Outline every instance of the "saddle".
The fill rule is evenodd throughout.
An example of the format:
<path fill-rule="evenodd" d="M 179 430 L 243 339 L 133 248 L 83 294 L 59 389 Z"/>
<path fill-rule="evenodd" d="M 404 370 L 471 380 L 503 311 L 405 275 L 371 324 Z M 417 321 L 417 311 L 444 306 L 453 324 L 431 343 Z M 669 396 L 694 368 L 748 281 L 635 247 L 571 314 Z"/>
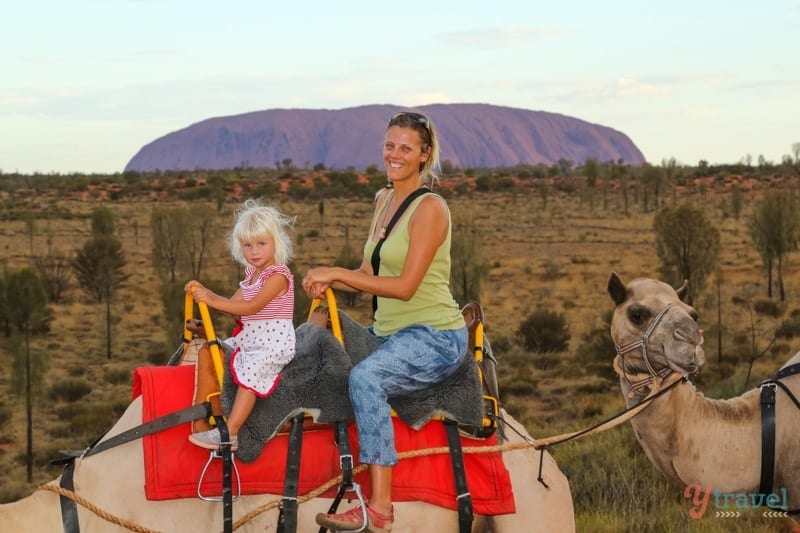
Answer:
<path fill-rule="evenodd" d="M 334 512 L 345 491 L 358 487 L 352 478 L 352 458 L 346 438 L 346 422 L 354 417 L 348 394 L 348 377 L 350 369 L 373 352 L 380 345 L 376 338 L 346 314 L 336 310 L 335 303 L 329 294 L 329 306 L 335 331 L 306 323 L 296 329 L 296 357 L 281 371 L 280 384 L 268 398 L 258 398 L 246 422 L 239 430 L 237 457 L 245 463 L 257 460 L 267 442 L 279 433 L 288 431 L 290 451 L 287 458 L 285 488 L 280 521 L 284 520 L 284 510 L 290 518 L 296 513 L 296 488 L 303 429 L 331 426 L 340 449 L 343 481 L 330 512 Z M 475 357 L 464 357 L 457 371 L 446 380 L 425 390 L 389 399 L 395 414 L 411 428 L 418 430 L 434 418 L 443 420 L 451 452 L 451 459 L 455 481 L 461 531 L 469 531 L 472 521 L 472 503 L 465 476 L 459 431 L 480 439 L 494 434 L 498 417 L 498 393 L 495 369 L 496 363 L 487 342 L 483 337 L 483 311 L 477 303 L 471 301 L 462 311 L 469 333 L 469 346 Z M 214 390 L 218 381 L 210 356 L 203 357 L 202 350 L 198 357 L 195 401 L 200 402 L 219 396 L 223 412 L 230 412 L 237 390 L 226 364 L 221 389 Z"/>

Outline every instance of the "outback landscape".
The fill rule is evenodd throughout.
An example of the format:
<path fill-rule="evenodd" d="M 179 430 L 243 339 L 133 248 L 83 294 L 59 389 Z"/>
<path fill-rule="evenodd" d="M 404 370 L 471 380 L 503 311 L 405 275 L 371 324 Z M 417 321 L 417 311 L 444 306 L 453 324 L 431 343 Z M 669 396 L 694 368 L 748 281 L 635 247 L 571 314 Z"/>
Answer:
<path fill-rule="evenodd" d="M 672 165 L 631 167 L 611 163 L 573 168 L 563 164 L 491 169 L 449 169 L 436 190 L 446 197 L 452 210 L 454 234 L 466 239 L 472 281 L 479 281 L 478 295 L 498 365 L 501 403 L 536 439 L 573 431 L 609 418 L 625 407 L 611 364 L 614 353 L 607 326 L 613 304 L 605 288 L 613 271 L 626 280 L 653 276 L 677 286 L 680 280 L 664 278 L 656 244 L 655 219 L 662 210 L 688 205 L 702 212 L 719 234 L 719 256 L 705 283 L 693 296 L 705 334 L 706 367 L 695 379 L 698 388 L 711 398 L 734 397 L 769 377 L 800 347 L 800 262 L 797 237 L 781 258 L 781 277 L 769 276 L 751 234 L 752 218 L 767 195 L 776 191 L 795 199 L 800 189 L 800 162 L 789 159 L 780 165 L 680 166 Z M 49 303 L 52 316 L 47 332 L 33 336 L 29 346 L 42 378 L 33 391 L 31 480 L 27 477 L 25 396 L 20 391 L 19 360 L 25 348 L 13 332 L 14 310 L 4 306 L 5 334 L 0 340 L 0 416 L 7 427 L 0 437 L 0 502 L 15 501 L 61 473 L 48 463 L 63 449 L 82 449 L 108 429 L 130 402 L 131 371 L 137 366 L 164 364 L 180 342 L 183 296 L 179 289 L 199 269 L 201 281 L 223 292 L 233 292 L 240 270 L 228 256 L 224 241 L 236 208 L 245 198 L 262 197 L 296 218 L 294 271 L 299 277 L 312 266 L 357 261 L 372 211 L 372 195 L 384 183 L 381 173 L 298 169 L 288 162 L 276 169 L 241 168 L 229 171 L 129 172 L 107 176 L 0 175 L 0 243 L 4 275 L 35 265 L 37 257 L 71 258 L 93 234 L 92 214 L 100 207 L 113 214 L 113 233 L 121 244 L 123 278 L 106 308 L 67 274 L 58 301 Z M 740 517 L 717 516 L 711 507 L 702 518 L 691 518 L 683 488 L 669 483 L 646 458 L 627 423 L 606 432 L 551 448 L 551 453 L 571 483 L 578 531 L 742 531 L 789 531 L 789 520 L 764 517 L 761 509 L 740 510 Z M 154 257 L 153 212 L 173 208 L 186 209 L 185 239 L 201 226 L 207 230 L 201 266 L 176 264 L 174 282 Z M 364 323 L 370 319 L 370 299 L 363 297 L 339 301 L 339 306 Z M 530 330 L 554 329 L 563 342 L 555 349 L 545 342 L 537 349 Z M 296 320 L 301 321 L 309 302 L 298 294 Z M 228 318 L 213 315 L 219 332 L 231 326 Z M 557 321 L 556 328 L 542 323 L 543 316 Z"/>

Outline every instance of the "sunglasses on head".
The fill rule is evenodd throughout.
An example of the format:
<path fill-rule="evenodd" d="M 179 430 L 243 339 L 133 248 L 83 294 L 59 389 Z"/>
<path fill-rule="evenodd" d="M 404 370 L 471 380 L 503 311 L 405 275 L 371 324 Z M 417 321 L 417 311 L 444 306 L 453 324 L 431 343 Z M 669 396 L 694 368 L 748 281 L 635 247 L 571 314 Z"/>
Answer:
<path fill-rule="evenodd" d="M 420 113 L 412 112 L 399 112 L 392 116 L 389 122 L 390 126 L 394 125 L 400 119 L 405 117 L 412 121 L 422 124 L 426 130 L 430 131 L 430 126 L 429 119 L 424 115 Z"/>

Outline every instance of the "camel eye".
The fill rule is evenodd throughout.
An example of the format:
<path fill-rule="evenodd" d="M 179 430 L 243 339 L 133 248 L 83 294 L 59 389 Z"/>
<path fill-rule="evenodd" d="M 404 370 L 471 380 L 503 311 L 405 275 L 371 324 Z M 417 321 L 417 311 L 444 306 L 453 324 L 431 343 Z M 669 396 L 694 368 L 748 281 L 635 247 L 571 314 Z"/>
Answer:
<path fill-rule="evenodd" d="M 692 319 L 696 322 L 700 321 L 699 320 L 699 315 L 696 310 L 691 310 L 689 314 Z"/>
<path fill-rule="evenodd" d="M 636 325 L 640 325 L 647 321 L 651 316 L 651 312 L 646 307 L 638 306 L 633 306 L 628 309 L 627 315 L 630 321 Z"/>

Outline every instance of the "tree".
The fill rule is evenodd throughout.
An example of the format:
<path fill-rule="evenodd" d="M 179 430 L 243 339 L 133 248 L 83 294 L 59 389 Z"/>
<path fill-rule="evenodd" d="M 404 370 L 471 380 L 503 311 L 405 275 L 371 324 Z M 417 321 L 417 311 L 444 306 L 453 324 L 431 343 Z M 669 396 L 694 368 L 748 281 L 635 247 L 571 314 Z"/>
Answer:
<path fill-rule="evenodd" d="M 34 253 L 34 238 L 37 228 L 36 219 L 33 213 L 27 211 L 24 216 L 26 232 L 28 234 L 29 242 L 30 255 L 32 256 Z"/>
<path fill-rule="evenodd" d="M 107 206 L 98 206 L 93 209 L 91 215 L 91 223 L 92 233 L 95 235 L 113 235 L 115 231 L 114 214 L 112 209 Z"/>
<path fill-rule="evenodd" d="M 122 252 L 122 244 L 114 235 L 96 235 L 84 244 L 82 248 L 78 250 L 72 264 L 79 285 L 95 299 L 96 303 L 106 303 L 107 349 L 107 357 L 111 360 L 111 327 L 112 323 L 111 310 L 111 302 L 116 291 L 124 282 L 128 276 L 123 273 L 126 261 Z"/>
<path fill-rule="evenodd" d="M 321 199 L 318 205 L 318 211 L 320 218 L 320 236 L 322 236 L 324 231 L 324 216 L 325 208 L 324 199 Z"/>
<path fill-rule="evenodd" d="M 70 286 L 71 276 L 71 264 L 69 256 L 54 254 L 50 254 L 45 256 L 33 256 L 33 262 L 47 289 L 50 303 L 59 303 L 63 294 Z"/>
<path fill-rule="evenodd" d="M 208 246 L 213 237 L 215 230 L 214 218 L 208 215 L 206 207 L 201 206 L 195 206 L 178 210 L 177 216 L 184 228 L 182 232 L 184 239 L 180 239 L 181 235 L 178 235 L 178 241 L 182 242 L 191 275 L 195 279 L 200 279 L 203 264 L 204 256 Z M 174 281 L 174 270 L 172 281 Z"/>
<path fill-rule="evenodd" d="M 536 309 L 527 316 L 520 325 L 517 332 L 521 339 L 525 348 L 537 352 L 554 352 L 566 350 L 571 337 L 564 314 L 541 308 L 543 309 Z"/>
<path fill-rule="evenodd" d="M 661 192 L 664 186 L 664 169 L 644 163 L 641 168 L 641 174 L 640 179 L 644 193 L 643 200 L 643 208 L 645 212 L 650 211 L 649 199 L 652 192 L 653 203 L 653 207 L 657 209 L 660 204 L 660 198 Z"/>
<path fill-rule="evenodd" d="M 597 180 L 600 174 L 600 166 L 596 158 L 588 158 L 584 164 L 583 170 L 586 177 L 586 181 L 590 197 L 590 205 L 594 206 L 594 195 L 597 183 Z"/>
<path fill-rule="evenodd" d="M 471 300 L 480 301 L 482 284 L 488 276 L 491 267 L 483 255 L 482 244 L 478 230 L 467 218 L 467 222 L 456 223 L 452 233 L 451 256 L 451 272 L 450 285 L 455 299 L 462 306 Z"/>
<path fill-rule="evenodd" d="M 32 482 L 33 454 L 33 411 L 34 391 L 41 380 L 45 365 L 44 354 L 31 351 L 31 339 L 34 335 L 39 336 L 48 333 L 52 314 L 48 307 L 47 292 L 42 281 L 34 269 L 26 268 L 9 274 L 6 279 L 7 283 L 6 297 L 8 308 L 14 309 L 12 346 L 15 355 L 13 369 L 14 378 L 12 382 L 14 391 L 24 396 L 26 416 L 26 462 L 28 482 Z"/>
<path fill-rule="evenodd" d="M 184 214 L 180 208 L 154 208 L 151 214 L 152 245 L 153 249 L 152 256 L 153 265 L 160 276 L 169 276 L 169 281 L 173 283 L 176 279 L 176 273 L 180 256 L 181 242 L 185 227 Z"/>
<path fill-rule="evenodd" d="M 349 230 L 349 226 L 345 225 L 344 229 L 345 237 L 345 244 L 340 253 L 334 262 L 334 266 L 341 267 L 350 270 L 358 268 L 361 264 L 362 260 L 362 256 L 353 249 L 350 242 Z M 359 293 L 351 291 L 343 291 L 337 290 L 335 293 L 337 300 L 340 300 L 350 307 L 354 307 L 359 297 Z"/>
<path fill-rule="evenodd" d="M 720 248 L 720 232 L 708 219 L 703 210 L 684 204 L 674 208 L 664 208 L 657 213 L 654 220 L 654 228 L 656 235 L 656 251 L 661 263 L 660 270 L 665 282 L 677 287 L 685 280 L 689 280 L 687 301 L 691 306 L 695 295 L 701 293 L 707 278 L 716 270 Z"/>
<path fill-rule="evenodd" d="M 761 257 L 767 271 L 768 283 L 768 297 L 772 297 L 772 269 L 776 261 L 779 290 L 781 301 L 785 301 L 785 290 L 783 276 L 784 257 L 797 248 L 800 237 L 800 203 L 795 196 L 779 191 L 769 191 L 756 207 L 751 217 L 748 228 L 752 240 Z"/>

